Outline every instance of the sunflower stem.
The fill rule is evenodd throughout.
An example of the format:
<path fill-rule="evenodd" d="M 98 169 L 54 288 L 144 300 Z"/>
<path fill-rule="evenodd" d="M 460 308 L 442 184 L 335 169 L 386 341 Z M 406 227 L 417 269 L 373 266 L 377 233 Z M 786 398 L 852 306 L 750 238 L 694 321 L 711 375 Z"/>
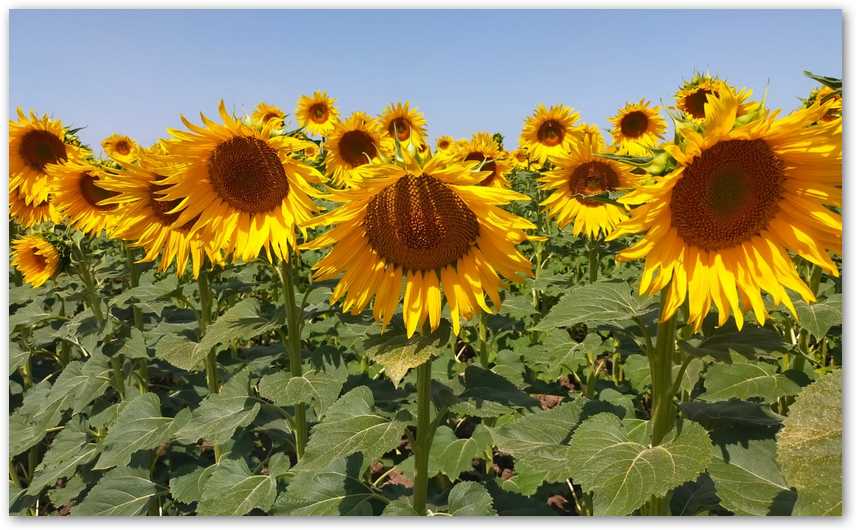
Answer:
<path fill-rule="evenodd" d="M 600 259 L 600 239 L 592 239 L 589 246 L 588 259 L 589 282 L 592 283 L 596 282 L 598 278 Z"/>
<path fill-rule="evenodd" d="M 290 260 L 282 260 L 279 265 L 278 272 L 283 288 L 283 300 L 286 312 L 287 324 L 287 337 L 284 345 L 288 354 L 291 377 L 302 377 L 301 339 L 302 313 L 296 303 L 293 269 Z M 305 448 L 308 436 L 308 431 L 306 417 L 306 405 L 302 403 L 295 404 L 294 425 L 295 447 L 298 461 L 303 458 Z"/>
<path fill-rule="evenodd" d="M 197 279 L 200 302 L 200 309 L 198 322 L 199 326 L 199 339 L 201 340 L 204 336 L 211 319 L 213 295 L 210 286 L 209 277 L 207 268 L 203 266 Z M 214 394 L 219 393 L 219 387 L 216 350 L 213 348 L 206 354 L 205 363 L 206 382 L 210 394 Z M 219 462 L 222 456 L 222 449 L 219 445 L 213 444 L 215 463 Z"/>
<path fill-rule="evenodd" d="M 127 260 L 128 274 L 130 286 L 132 288 L 138 287 L 140 278 L 140 269 L 135 260 L 133 254 L 133 250 L 125 244 L 125 251 Z M 137 369 L 138 377 L 140 382 L 139 387 L 142 392 L 147 392 L 149 379 L 148 359 L 139 359 L 137 362 Z M 133 318 L 133 326 L 141 332 L 145 331 L 142 311 L 138 305 L 134 304 L 131 306 Z"/>
<path fill-rule="evenodd" d="M 675 336 L 677 320 L 674 315 L 668 319 L 659 323 L 656 338 L 656 343 L 653 351 L 649 351 L 649 363 L 652 381 L 652 396 L 651 439 L 652 445 L 659 445 L 669 431 L 673 428 L 676 412 L 673 401 L 673 393 L 679 385 L 672 381 L 672 360 L 675 344 Z M 665 305 L 668 288 L 662 290 L 661 301 L 661 311 Z"/>
<path fill-rule="evenodd" d="M 490 368 L 490 355 L 487 338 L 487 327 L 485 321 L 484 313 L 479 313 L 478 326 L 478 342 L 480 362 L 483 368 L 488 369 Z"/>
<path fill-rule="evenodd" d="M 417 429 L 415 442 L 413 446 L 415 462 L 415 472 L 413 492 L 413 508 L 418 515 L 425 515 L 428 483 L 428 464 L 431 444 L 434 432 L 430 418 L 431 382 L 431 358 L 417 367 Z"/>

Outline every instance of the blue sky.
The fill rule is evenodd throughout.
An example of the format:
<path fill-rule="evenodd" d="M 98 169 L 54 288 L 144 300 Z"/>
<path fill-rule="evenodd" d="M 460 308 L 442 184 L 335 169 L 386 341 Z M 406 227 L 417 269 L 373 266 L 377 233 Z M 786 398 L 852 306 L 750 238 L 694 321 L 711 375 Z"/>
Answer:
<path fill-rule="evenodd" d="M 522 122 L 538 103 L 566 103 L 606 131 L 608 117 L 627 101 L 645 98 L 670 103 L 675 88 L 695 71 L 706 70 L 760 93 L 769 85 L 769 105 L 790 111 L 815 84 L 801 74 L 803 69 L 839 77 L 842 69 L 842 19 L 840 11 L 543 11 L 15 11 L 10 17 L 10 113 L 17 105 L 53 114 L 73 126 L 86 126 L 80 136 L 94 147 L 111 132 L 127 133 L 146 145 L 165 134 L 168 127 L 180 127 L 179 114 L 196 119 L 200 110 L 213 115 L 220 97 L 236 111 L 250 111 L 259 100 L 279 105 L 291 114 L 298 96 L 319 89 L 328 90 L 345 114 L 358 110 L 378 114 L 388 102 L 407 99 L 425 113 L 432 139 L 444 133 L 462 137 L 479 130 L 504 133 L 507 147 L 515 147 Z"/>

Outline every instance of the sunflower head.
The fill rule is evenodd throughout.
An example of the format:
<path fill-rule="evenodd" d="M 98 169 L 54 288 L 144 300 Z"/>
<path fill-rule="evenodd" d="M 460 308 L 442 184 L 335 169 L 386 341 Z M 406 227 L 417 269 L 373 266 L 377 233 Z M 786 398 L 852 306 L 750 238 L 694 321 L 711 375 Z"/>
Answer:
<path fill-rule="evenodd" d="M 51 164 L 47 169 L 52 181 L 52 201 L 61 215 L 69 225 L 87 234 L 96 235 L 103 230 L 111 231 L 116 221 L 116 205 L 103 202 L 116 195 L 102 186 L 105 175 L 105 168 L 100 165 L 86 153 L 81 153 L 60 164 Z"/>
<path fill-rule="evenodd" d="M 577 236 L 582 235 L 591 239 L 609 235 L 618 223 L 626 218 L 626 208 L 601 200 L 604 195 L 614 191 L 630 188 L 636 185 L 637 179 L 622 163 L 596 156 L 604 144 L 599 135 L 586 135 L 581 141 L 572 145 L 568 153 L 551 157 L 554 168 L 540 178 L 541 187 L 550 194 L 541 204 L 550 216 L 554 218 L 561 228 L 573 223 L 573 234 Z"/>
<path fill-rule="evenodd" d="M 387 326 L 396 310 L 404 290 L 403 316 L 409 337 L 427 321 L 433 331 L 439 326 L 444 295 L 455 334 L 459 332 L 461 318 L 469 318 L 480 311 L 493 312 L 486 302 L 485 295 L 497 306 L 501 303 L 498 292 L 502 276 L 512 281 L 519 281 L 530 272 L 530 263 L 514 246 L 526 239 L 525 231 L 535 227 L 529 221 L 510 214 L 498 207 L 513 200 L 528 200 L 527 196 L 506 189 L 478 186 L 484 173 L 471 171 L 471 165 L 441 155 L 424 159 L 411 156 L 405 150 L 398 164 L 379 164 L 376 175 L 358 187 L 334 193 L 331 198 L 342 205 L 318 218 L 314 224 L 333 227 L 308 244 L 307 248 L 333 247 L 315 266 L 315 278 L 324 280 L 343 275 L 332 295 L 333 302 L 343 299 L 343 309 L 359 315 L 372 301 L 374 318 Z"/>
<path fill-rule="evenodd" d="M 284 123 L 286 116 L 285 112 L 275 105 L 271 105 L 261 101 L 255 108 L 250 118 L 251 121 L 256 124 L 264 127 L 269 121 L 273 121 L 273 129 L 280 129 L 284 127 Z"/>
<path fill-rule="evenodd" d="M 511 167 L 511 161 L 507 158 L 507 154 L 501 150 L 491 135 L 485 132 L 476 132 L 469 141 L 458 147 L 457 152 L 457 157 L 465 162 L 475 163 L 476 170 L 485 172 L 485 177 L 478 183 L 485 186 L 508 187 L 508 182 L 506 176 Z"/>
<path fill-rule="evenodd" d="M 548 108 L 543 105 L 539 105 L 533 114 L 526 118 L 520 138 L 519 144 L 527 149 L 532 159 L 542 164 L 551 156 L 560 154 L 567 151 L 573 143 L 581 138 L 582 130 L 574 124 L 579 119 L 579 115 L 569 107 L 562 105 L 558 105 Z"/>
<path fill-rule="evenodd" d="M 384 142 L 389 150 L 392 151 L 396 140 L 406 147 L 411 145 L 418 147 L 424 144 L 427 136 L 425 118 L 415 107 L 411 108 L 409 102 L 397 102 L 387 106 L 381 114 L 378 119 L 384 132 Z"/>
<path fill-rule="evenodd" d="M 61 216 L 49 199 L 41 202 L 35 201 L 28 204 L 21 191 L 10 187 L 9 192 L 9 209 L 10 217 L 17 223 L 24 228 L 28 228 L 43 222 L 49 222 L 55 224 L 59 224 L 62 220 Z"/>
<path fill-rule="evenodd" d="M 822 121 L 832 121 L 842 118 L 843 102 L 842 94 L 840 90 L 834 90 L 827 86 L 821 86 L 812 90 L 808 97 L 803 102 L 806 108 L 811 107 L 812 105 L 830 102 L 828 106 L 828 110 L 821 118 Z"/>
<path fill-rule="evenodd" d="M 339 114 L 335 104 L 335 99 L 328 96 L 326 92 L 315 91 L 312 95 L 305 95 L 300 97 L 297 104 L 296 116 L 299 126 L 304 127 L 306 131 L 312 134 L 320 136 L 326 136 L 330 134 L 339 120 Z"/>
<path fill-rule="evenodd" d="M 529 164 L 529 158 L 528 149 L 520 147 L 511 152 L 509 157 L 512 163 L 514 168 L 528 168 Z"/>
<path fill-rule="evenodd" d="M 326 171 L 336 184 L 351 186 L 364 180 L 370 170 L 369 164 L 373 161 L 388 154 L 386 144 L 382 141 L 383 131 L 379 122 L 370 116 L 362 112 L 355 112 L 345 120 L 336 124 L 326 141 L 325 148 L 327 153 L 326 160 Z"/>
<path fill-rule="evenodd" d="M 14 240 L 11 259 L 12 264 L 23 276 L 23 280 L 34 287 L 39 287 L 43 285 L 59 271 L 61 262 L 60 254 L 55 246 L 43 237 L 35 235 L 28 235 Z"/>
<path fill-rule="evenodd" d="M 640 290 L 646 293 L 668 290 L 661 318 L 669 318 L 687 300 L 690 322 L 697 329 L 714 306 L 722 326 L 733 313 L 738 329 L 742 327 L 745 310 L 751 309 L 762 326 L 767 314 L 762 292 L 796 313 L 788 292 L 794 292 L 811 302 L 815 297 L 798 275 L 790 255 L 797 254 L 831 274 L 839 274 L 829 252 L 840 253 L 842 217 L 828 207 L 841 205 L 841 142 L 836 122 L 814 124 L 829 110 L 829 103 L 801 109 L 777 120 L 778 112 L 759 111 L 753 119 L 739 119 L 741 99 L 727 88 L 709 97 L 700 129 L 680 128 L 681 142 L 664 146 L 675 161 L 675 168 L 668 174 L 620 199 L 628 205 L 639 205 L 611 237 L 640 232 L 645 234 L 640 241 L 619 255 L 619 259 L 646 259 Z"/>
<path fill-rule="evenodd" d="M 650 154 L 650 150 L 661 140 L 666 129 L 666 122 L 660 115 L 658 106 L 652 106 L 646 99 L 642 99 L 637 103 L 628 103 L 621 109 L 610 120 L 613 127 L 611 133 L 613 142 L 619 154 L 626 154 L 632 156 L 643 156 Z"/>
<path fill-rule="evenodd" d="M 438 152 L 445 151 L 454 148 L 455 144 L 454 138 L 448 135 L 444 135 L 436 139 L 435 145 Z"/>
<path fill-rule="evenodd" d="M 107 155 L 118 162 L 123 164 L 133 162 L 139 157 L 141 150 L 138 144 L 133 139 L 128 136 L 114 133 L 106 138 L 101 142 L 102 147 Z"/>

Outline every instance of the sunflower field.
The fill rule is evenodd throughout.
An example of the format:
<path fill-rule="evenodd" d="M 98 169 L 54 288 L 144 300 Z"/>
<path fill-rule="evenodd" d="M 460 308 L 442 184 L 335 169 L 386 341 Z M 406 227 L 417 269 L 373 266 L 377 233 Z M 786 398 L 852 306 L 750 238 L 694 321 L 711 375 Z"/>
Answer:
<path fill-rule="evenodd" d="M 680 86 L 668 108 L 641 99 L 618 110 L 604 134 L 567 105 L 537 106 L 522 125 L 517 150 L 506 151 L 503 136 L 480 131 L 469 138 L 428 137 L 424 115 L 408 103 L 391 104 L 379 114 L 340 115 L 335 100 L 322 91 L 299 98 L 294 115 L 262 102 L 251 115 L 238 115 L 221 102 L 217 115 L 178 119 L 166 137 L 147 147 L 120 133 L 102 140 L 103 160 L 57 117 L 21 109 L 9 124 L 10 328 L 10 514 L 29 515 L 836 515 L 842 512 L 841 328 L 842 81 L 806 73 L 819 84 L 798 109 L 787 114 L 767 107 L 765 99 L 709 74 L 697 74 Z"/>

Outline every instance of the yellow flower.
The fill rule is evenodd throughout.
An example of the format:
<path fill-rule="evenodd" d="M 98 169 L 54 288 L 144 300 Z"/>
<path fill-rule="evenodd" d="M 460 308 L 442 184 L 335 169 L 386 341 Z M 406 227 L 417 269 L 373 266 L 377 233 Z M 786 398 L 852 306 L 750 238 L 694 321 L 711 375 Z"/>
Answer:
<path fill-rule="evenodd" d="M 828 110 L 821 118 L 822 121 L 833 121 L 841 118 L 843 107 L 843 100 L 841 92 L 837 92 L 826 86 L 823 86 L 813 89 L 806 101 L 804 106 L 809 107 L 818 102 L 825 102 L 830 101 Z"/>
<path fill-rule="evenodd" d="M 339 120 L 339 116 L 338 111 L 335 106 L 335 99 L 329 97 L 326 92 L 315 91 L 310 97 L 305 95 L 300 97 L 297 105 L 296 116 L 299 126 L 303 127 L 311 134 L 322 136 L 327 136 L 333 131 L 334 127 Z"/>
<path fill-rule="evenodd" d="M 510 153 L 510 159 L 514 167 L 519 168 L 528 168 L 529 164 L 529 157 L 527 149 L 520 147 Z"/>
<path fill-rule="evenodd" d="M 747 90 L 737 90 L 726 82 L 709 74 L 696 74 L 693 78 L 683 84 L 675 94 L 675 100 L 678 108 L 683 114 L 687 121 L 698 124 L 702 122 L 705 118 L 706 103 L 710 97 L 717 96 L 724 91 L 729 91 L 737 98 L 739 103 L 737 115 L 741 116 L 760 109 L 760 105 L 756 102 L 745 104 L 744 103 L 752 93 Z"/>
<path fill-rule="evenodd" d="M 182 225 L 176 224 L 180 214 L 175 211 L 181 200 L 163 200 L 162 192 L 165 187 L 162 174 L 167 172 L 163 166 L 169 162 L 152 155 L 143 155 L 138 163 L 125 165 L 119 170 L 109 170 L 100 183 L 103 188 L 116 194 L 102 202 L 117 207 L 114 236 L 133 242 L 132 246 L 145 249 L 145 255 L 140 262 L 154 261 L 160 257 L 159 270 L 166 271 L 175 261 L 177 274 L 182 275 L 190 259 L 194 279 L 198 276 L 207 256 L 210 263 L 220 265 L 223 261 L 218 251 L 210 244 L 211 238 L 198 232 L 191 238 L 190 229 L 195 221 Z"/>
<path fill-rule="evenodd" d="M 77 148 L 65 143 L 65 129 L 61 121 L 45 115 L 40 117 L 31 112 L 29 116 L 25 115 L 22 109 L 17 108 L 18 121 L 9 121 L 9 188 L 18 190 L 27 204 L 47 202 L 51 187 L 50 179 L 46 171 L 48 165 L 66 160 Z"/>
<path fill-rule="evenodd" d="M 642 99 L 637 103 L 628 103 L 614 116 L 610 120 L 613 126 L 611 133 L 613 141 L 619 154 L 626 154 L 632 156 L 644 156 L 650 154 L 650 150 L 661 140 L 666 129 L 666 123 L 659 113 L 660 107 L 651 105 L 646 99 Z"/>
<path fill-rule="evenodd" d="M 246 124 L 227 113 L 222 100 L 218 110 L 223 123 L 217 123 L 202 114 L 203 127 L 195 125 L 182 116 L 182 121 L 189 131 L 169 130 L 172 138 L 168 143 L 168 156 L 173 164 L 163 167 L 161 198 L 164 202 L 179 201 L 171 213 L 179 213 L 174 225 L 189 228 L 189 237 L 204 229 L 203 236 L 211 238 L 210 244 L 226 257 L 247 261 L 256 259 L 263 248 L 268 258 L 288 259 L 289 248 L 296 247 L 296 230 L 312 217 L 317 208 L 310 197 L 319 195 L 312 185 L 320 183 L 323 177 L 317 170 L 291 157 L 291 153 L 303 149 L 307 142 L 285 136 L 271 136 L 275 122 L 270 121 L 260 129 Z"/>
<path fill-rule="evenodd" d="M 577 236 L 581 234 L 591 239 L 609 235 L 618 223 L 627 218 L 626 208 L 592 198 L 606 193 L 635 186 L 636 178 L 620 163 L 595 156 L 604 143 L 599 135 L 588 134 L 581 142 L 572 145 L 568 155 L 557 155 L 550 158 L 555 167 L 540 178 L 542 188 L 551 193 L 541 204 L 550 216 L 554 218 L 559 226 L 563 228 L 573 221 L 573 235 Z"/>
<path fill-rule="evenodd" d="M 438 151 L 447 151 L 455 146 L 455 142 L 454 138 L 448 135 L 443 135 L 437 139 L 435 144 Z"/>
<path fill-rule="evenodd" d="M 28 228 L 40 223 L 49 221 L 54 224 L 61 223 L 61 216 L 50 200 L 28 204 L 20 190 L 9 188 L 9 205 L 10 217 L 23 227 Z"/>
<path fill-rule="evenodd" d="M 112 134 L 103 140 L 101 145 L 107 155 L 118 162 L 124 164 L 135 161 L 140 155 L 141 149 L 137 143 L 131 138 L 125 135 L 117 134 Z"/>
<path fill-rule="evenodd" d="M 470 171 L 468 165 L 438 156 L 419 162 L 405 152 L 403 167 L 388 164 L 376 165 L 377 174 L 359 187 L 333 193 L 331 198 L 343 205 L 317 218 L 315 225 L 333 225 L 331 229 L 305 246 L 314 249 L 333 246 L 332 250 L 315 265 L 315 279 L 323 280 L 342 275 L 332 295 L 332 302 L 344 299 L 342 309 L 358 315 L 374 300 L 373 317 L 387 325 L 395 312 L 404 290 L 403 315 L 408 338 L 427 321 L 433 331 L 440 323 L 443 295 L 446 300 L 454 333 L 459 333 L 461 318 L 469 319 L 480 311 L 492 312 L 485 299 L 486 294 L 496 308 L 500 305 L 499 289 L 502 277 L 518 283 L 531 271 L 531 264 L 514 246 L 527 238 L 525 231 L 535 227 L 528 221 L 498 208 L 514 200 L 530 200 L 527 196 L 505 189 L 478 185 L 484 173 Z"/>
<path fill-rule="evenodd" d="M 426 127 L 426 121 L 423 115 L 415 107 L 411 108 L 409 102 L 398 102 L 387 106 L 378 119 L 384 132 L 384 142 L 388 150 L 392 151 L 396 138 L 405 147 L 412 145 L 418 147 L 424 144 L 427 136 Z"/>
<path fill-rule="evenodd" d="M 260 102 L 255 108 L 251 116 L 251 121 L 262 126 L 266 126 L 268 121 L 273 121 L 273 129 L 280 129 L 284 126 L 284 122 L 286 115 L 279 107 L 262 102 Z"/>
<path fill-rule="evenodd" d="M 45 283 L 57 273 L 60 263 L 60 257 L 56 248 L 47 240 L 39 236 L 29 235 L 14 240 L 11 261 L 13 266 L 22 273 L 24 281 L 35 287 L 39 287 Z"/>
<path fill-rule="evenodd" d="M 767 313 L 761 291 L 768 292 L 775 304 L 783 303 L 792 313 L 796 313 L 787 289 L 810 301 L 815 297 L 798 275 L 789 253 L 798 254 L 834 276 L 839 273 L 828 252 L 840 253 L 842 218 L 824 205 L 841 206 L 841 145 L 834 121 L 807 128 L 805 124 L 815 122 L 829 110 L 828 104 L 816 105 L 777 119 L 777 112 L 762 112 L 753 120 L 737 120 L 741 99 L 728 88 L 708 96 L 701 134 L 690 127 L 682 128 L 683 142 L 665 147 L 678 164 L 670 174 L 621 198 L 627 204 L 640 204 L 610 238 L 644 231 L 644 237 L 618 256 L 625 260 L 646 258 L 640 289 L 644 294 L 668 289 L 661 318 L 668 319 L 687 299 L 690 322 L 697 330 L 713 305 L 718 309 L 720 326 L 733 314 L 738 328 L 743 327 L 743 311 L 752 308 L 759 323 L 764 324 Z"/>
<path fill-rule="evenodd" d="M 51 164 L 46 168 L 52 180 L 53 192 L 52 200 L 57 209 L 70 226 L 90 235 L 96 235 L 105 229 L 109 232 L 114 226 L 116 205 L 101 203 L 116 194 L 101 187 L 102 181 L 105 175 L 103 168 L 79 154 L 60 164 Z"/>
<path fill-rule="evenodd" d="M 491 135 L 485 132 L 476 132 L 471 139 L 458 148 L 457 152 L 458 158 L 466 162 L 474 161 L 480 163 L 474 169 L 485 172 L 485 177 L 478 184 L 485 186 L 508 187 L 506 175 L 511 166 L 506 154 L 498 146 Z"/>
<path fill-rule="evenodd" d="M 386 153 L 385 149 L 382 144 L 383 131 L 379 122 L 370 116 L 362 112 L 355 112 L 343 122 L 338 122 L 327 139 L 325 146 L 327 152 L 326 163 L 326 171 L 336 184 L 351 186 L 361 182 L 366 178 L 370 163 Z"/>
<path fill-rule="evenodd" d="M 579 115 L 570 108 L 564 105 L 558 105 L 547 108 L 543 105 L 539 105 L 534 113 L 526 119 L 519 141 L 520 146 L 527 149 L 531 159 L 542 164 L 552 155 L 558 155 L 568 151 L 571 145 L 582 137 L 581 128 L 575 126 L 575 122 L 579 119 Z"/>

